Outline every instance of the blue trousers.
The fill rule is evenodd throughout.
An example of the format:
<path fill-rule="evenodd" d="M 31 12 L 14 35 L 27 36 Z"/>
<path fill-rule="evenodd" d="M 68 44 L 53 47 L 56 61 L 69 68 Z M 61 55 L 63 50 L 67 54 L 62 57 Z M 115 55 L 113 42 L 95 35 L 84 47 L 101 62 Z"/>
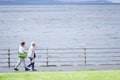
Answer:
<path fill-rule="evenodd" d="M 26 67 L 31 67 L 32 65 L 32 71 L 34 68 L 34 62 L 32 62 L 33 58 L 29 57 L 31 63 Z"/>

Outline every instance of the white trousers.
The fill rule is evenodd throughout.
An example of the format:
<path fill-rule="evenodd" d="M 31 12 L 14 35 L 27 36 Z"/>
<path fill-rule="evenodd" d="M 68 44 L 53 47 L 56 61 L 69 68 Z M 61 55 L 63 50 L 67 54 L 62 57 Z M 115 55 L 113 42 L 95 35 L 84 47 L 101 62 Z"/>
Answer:
<path fill-rule="evenodd" d="M 24 67 L 26 67 L 25 58 L 19 58 L 19 59 L 15 67 L 16 68 L 18 68 L 21 63 L 23 63 Z"/>

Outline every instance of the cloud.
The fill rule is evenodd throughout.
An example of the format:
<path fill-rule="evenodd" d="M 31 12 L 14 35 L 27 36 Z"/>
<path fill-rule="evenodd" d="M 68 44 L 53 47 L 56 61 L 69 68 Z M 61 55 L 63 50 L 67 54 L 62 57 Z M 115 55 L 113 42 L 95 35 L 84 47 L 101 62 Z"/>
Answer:
<path fill-rule="evenodd" d="M 0 0 L 1 1 L 17 1 L 15 0 Z"/>
<path fill-rule="evenodd" d="M 85 2 L 89 1 L 88 2 L 92 1 L 91 2 L 93 1 L 98 2 L 106 2 L 104 1 L 108 2 L 106 1 L 116 3 L 120 3 L 120 0 L 57 0 L 55 1 L 67 2 L 83 2 L 81 1 Z"/>
<path fill-rule="evenodd" d="M 76 2 L 87 1 L 98 1 L 96 0 L 58 0 L 56 1 L 68 2 Z"/>
<path fill-rule="evenodd" d="M 115 3 L 120 3 L 120 0 L 108 0 Z"/>
<path fill-rule="evenodd" d="M 109 2 L 110 1 L 114 3 L 120 3 L 120 0 L 0 0 L 0 2 L 5 2 L 3 3 L 7 2 L 5 3 L 11 2 L 15 3 L 16 2 L 25 2 L 23 3 L 27 2 L 31 3 L 29 2 L 34 3 L 36 2 L 37 4 L 38 2 L 41 3 L 45 2 L 44 3 L 46 2 L 47 3 L 51 3 L 60 2 L 67 3 L 70 2 L 70 3 L 74 2 L 72 3 L 76 2 L 74 3 L 81 2 L 87 2 L 85 3 L 90 2 Z"/>

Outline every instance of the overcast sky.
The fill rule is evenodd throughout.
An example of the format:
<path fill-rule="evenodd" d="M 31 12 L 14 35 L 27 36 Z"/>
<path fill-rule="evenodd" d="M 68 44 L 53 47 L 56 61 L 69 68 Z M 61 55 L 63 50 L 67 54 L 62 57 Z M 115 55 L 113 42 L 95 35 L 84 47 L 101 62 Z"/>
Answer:
<path fill-rule="evenodd" d="M 70 2 L 74 2 L 87 1 L 105 1 L 103 0 L 57 0 L 59 1 Z M 119 4 L 120 0 L 108 0 L 106 1 L 118 2 Z"/>
<path fill-rule="evenodd" d="M 1 3 L 2 1 L 5 2 L 47 2 L 47 3 L 55 1 L 53 2 L 57 1 L 62 2 L 77 2 L 86 1 L 84 2 L 90 1 L 88 2 L 92 1 L 96 1 L 100 2 L 104 1 L 102 2 L 109 1 L 110 1 L 114 3 L 120 3 L 120 0 L 0 0 Z"/>
<path fill-rule="evenodd" d="M 120 0 L 110 0 L 110 1 L 118 3 L 120 3 Z"/>

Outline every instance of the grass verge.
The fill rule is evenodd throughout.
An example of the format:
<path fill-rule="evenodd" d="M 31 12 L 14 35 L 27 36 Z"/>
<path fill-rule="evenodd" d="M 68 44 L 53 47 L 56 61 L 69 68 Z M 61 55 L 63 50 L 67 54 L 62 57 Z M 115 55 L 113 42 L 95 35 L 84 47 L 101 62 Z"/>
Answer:
<path fill-rule="evenodd" d="M 120 70 L 107 70 L 93 71 L 89 70 L 91 71 L 66 71 L 68 72 L 62 71 L 48 71 L 32 72 L 20 72 L 4 73 L 0 73 L 0 80 L 120 80 Z"/>

